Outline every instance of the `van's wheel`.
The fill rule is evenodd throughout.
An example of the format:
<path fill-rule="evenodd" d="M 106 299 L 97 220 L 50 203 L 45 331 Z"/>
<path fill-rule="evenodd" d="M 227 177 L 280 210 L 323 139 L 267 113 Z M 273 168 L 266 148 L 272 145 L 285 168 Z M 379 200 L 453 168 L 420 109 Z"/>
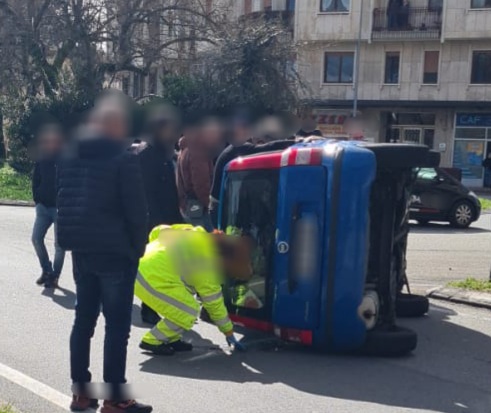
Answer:
<path fill-rule="evenodd" d="M 394 326 L 387 328 L 380 328 L 367 332 L 367 335 L 365 343 L 361 350 L 362 354 L 369 356 L 382 357 L 399 357 L 404 356 L 414 351 L 417 345 L 417 335 L 414 331 L 401 327 Z"/>
<path fill-rule="evenodd" d="M 453 227 L 463 229 L 468 228 L 474 220 L 475 212 L 473 206 L 467 201 L 463 200 L 457 202 L 452 209 L 450 213 L 450 222 Z"/>
<path fill-rule="evenodd" d="M 411 294 L 399 293 L 396 299 L 396 313 L 397 317 L 405 318 L 421 317 L 428 313 L 429 309 L 429 300 L 427 297 Z"/>

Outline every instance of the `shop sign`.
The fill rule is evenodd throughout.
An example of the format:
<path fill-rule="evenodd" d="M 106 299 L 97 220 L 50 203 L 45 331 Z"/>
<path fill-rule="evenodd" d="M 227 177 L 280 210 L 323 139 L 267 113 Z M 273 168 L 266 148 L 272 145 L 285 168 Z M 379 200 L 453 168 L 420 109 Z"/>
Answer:
<path fill-rule="evenodd" d="M 491 127 L 491 113 L 458 113 L 456 117 L 456 127 Z"/>

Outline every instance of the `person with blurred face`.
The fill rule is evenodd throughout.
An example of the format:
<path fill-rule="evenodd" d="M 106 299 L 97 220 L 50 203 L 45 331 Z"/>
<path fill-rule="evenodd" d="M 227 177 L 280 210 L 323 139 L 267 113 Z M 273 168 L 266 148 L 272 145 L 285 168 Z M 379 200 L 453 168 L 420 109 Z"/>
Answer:
<path fill-rule="evenodd" d="M 168 106 L 156 106 L 149 114 L 145 127 L 146 135 L 142 141 L 135 142 L 130 149 L 139 157 L 144 182 L 149 214 L 149 224 L 147 228 L 148 234 L 154 227 L 165 224 L 169 225 L 182 223 L 183 219 L 180 212 L 176 181 L 176 176 L 174 164 L 175 146 L 180 136 L 180 120 L 175 109 Z M 143 303 L 141 311 L 141 317 L 143 322 L 154 325 L 160 321 L 160 316 Z"/>
<path fill-rule="evenodd" d="M 182 335 L 194 326 L 200 307 L 200 301 L 214 323 L 225 336 L 228 344 L 239 350 L 245 349 L 234 337 L 233 325 L 229 317 L 222 292 L 222 285 L 226 277 L 236 280 L 247 281 L 252 277 L 251 252 L 251 243 L 248 238 L 217 233 L 210 234 L 201 227 L 185 225 L 161 226 L 152 229 L 144 256 L 140 261 L 139 269 L 135 287 L 135 294 L 150 307 L 162 315 L 163 319 L 143 337 L 140 348 L 156 355 L 170 356 L 177 352 L 192 351 L 193 345 L 182 340 Z M 201 298 L 198 302 L 196 295 Z"/>
<path fill-rule="evenodd" d="M 270 136 L 265 136 L 255 137 L 253 131 L 253 125 L 250 118 L 247 113 L 237 113 L 232 119 L 232 141 L 230 145 L 225 148 L 218 158 L 214 168 L 213 181 L 209 199 L 209 209 L 213 225 L 217 227 L 217 213 L 219 206 L 223 175 L 226 165 L 235 158 L 254 154 L 264 152 L 285 149 L 294 144 L 294 142 L 285 140 L 281 133 L 275 129 L 274 137 Z M 281 123 L 278 122 L 273 124 L 281 130 Z"/>
<path fill-rule="evenodd" d="M 52 262 L 45 246 L 45 237 L 47 232 L 52 225 L 56 226 L 57 221 L 56 198 L 56 185 L 57 163 L 58 159 L 63 147 L 64 140 L 61 129 L 56 125 L 47 125 L 42 128 L 37 139 L 38 159 L 35 164 L 32 183 L 32 191 L 35 204 L 36 216 L 32 234 L 32 242 L 41 267 L 42 273 L 36 282 L 39 285 L 43 285 L 47 288 L 54 288 L 58 285 L 58 281 L 64 264 L 65 252 L 58 244 L 55 230 L 55 254 Z"/>
<path fill-rule="evenodd" d="M 224 129 L 222 124 L 217 118 L 207 118 L 200 122 L 197 126 L 193 125 L 187 128 L 184 139 L 180 142 L 182 149 L 178 158 L 178 173 L 177 182 L 181 211 L 184 218 L 187 222 L 195 226 L 201 226 L 210 232 L 213 228 L 208 211 L 209 197 L 213 178 L 214 160 L 220 150 L 224 140 Z"/>
<path fill-rule="evenodd" d="M 314 115 L 310 114 L 304 114 L 301 119 L 301 126 L 300 130 L 296 133 L 296 137 L 305 137 L 316 136 L 323 137 L 322 132 L 318 129 L 318 125 Z"/>
<path fill-rule="evenodd" d="M 104 395 L 105 399 L 101 413 L 151 413 L 152 407 L 138 403 L 128 394 L 125 377 L 128 339 L 130 333 L 135 281 L 139 259 L 144 253 L 147 236 L 147 208 L 144 185 L 138 158 L 128 150 L 129 112 L 123 101 L 115 98 L 107 98 L 97 102 L 92 115 L 90 133 L 77 141 L 69 154 L 60 163 L 58 185 L 58 224 L 57 231 L 59 243 L 64 249 L 72 252 L 73 270 L 76 287 L 75 319 L 70 339 L 70 361 L 73 396 L 70 407 L 71 411 L 83 411 L 98 408 L 98 401 L 91 389 L 90 346 L 101 309 L 105 318 L 104 363 L 103 379 L 110 390 Z"/>

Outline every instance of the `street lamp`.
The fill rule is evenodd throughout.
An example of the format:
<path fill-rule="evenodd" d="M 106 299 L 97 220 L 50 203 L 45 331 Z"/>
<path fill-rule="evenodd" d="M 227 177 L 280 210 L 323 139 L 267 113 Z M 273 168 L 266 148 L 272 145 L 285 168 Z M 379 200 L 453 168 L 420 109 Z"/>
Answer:
<path fill-rule="evenodd" d="M 353 110 L 352 117 L 355 118 L 357 117 L 358 105 L 359 80 L 360 64 L 360 54 L 362 35 L 363 10 L 364 8 L 364 0 L 360 0 L 360 13 L 359 24 L 358 37 L 356 47 L 355 55 L 354 78 L 354 91 L 353 106 Z"/>

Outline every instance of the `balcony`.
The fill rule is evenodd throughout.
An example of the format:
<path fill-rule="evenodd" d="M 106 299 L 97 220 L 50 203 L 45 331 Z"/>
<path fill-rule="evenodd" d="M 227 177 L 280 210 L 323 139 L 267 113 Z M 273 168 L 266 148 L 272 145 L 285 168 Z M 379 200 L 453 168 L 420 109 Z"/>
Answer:
<path fill-rule="evenodd" d="M 377 41 L 394 41 L 417 40 L 439 40 L 441 36 L 442 18 L 442 9 L 416 8 L 409 8 L 396 11 L 385 8 L 375 8 L 373 14 L 372 40 Z"/>

